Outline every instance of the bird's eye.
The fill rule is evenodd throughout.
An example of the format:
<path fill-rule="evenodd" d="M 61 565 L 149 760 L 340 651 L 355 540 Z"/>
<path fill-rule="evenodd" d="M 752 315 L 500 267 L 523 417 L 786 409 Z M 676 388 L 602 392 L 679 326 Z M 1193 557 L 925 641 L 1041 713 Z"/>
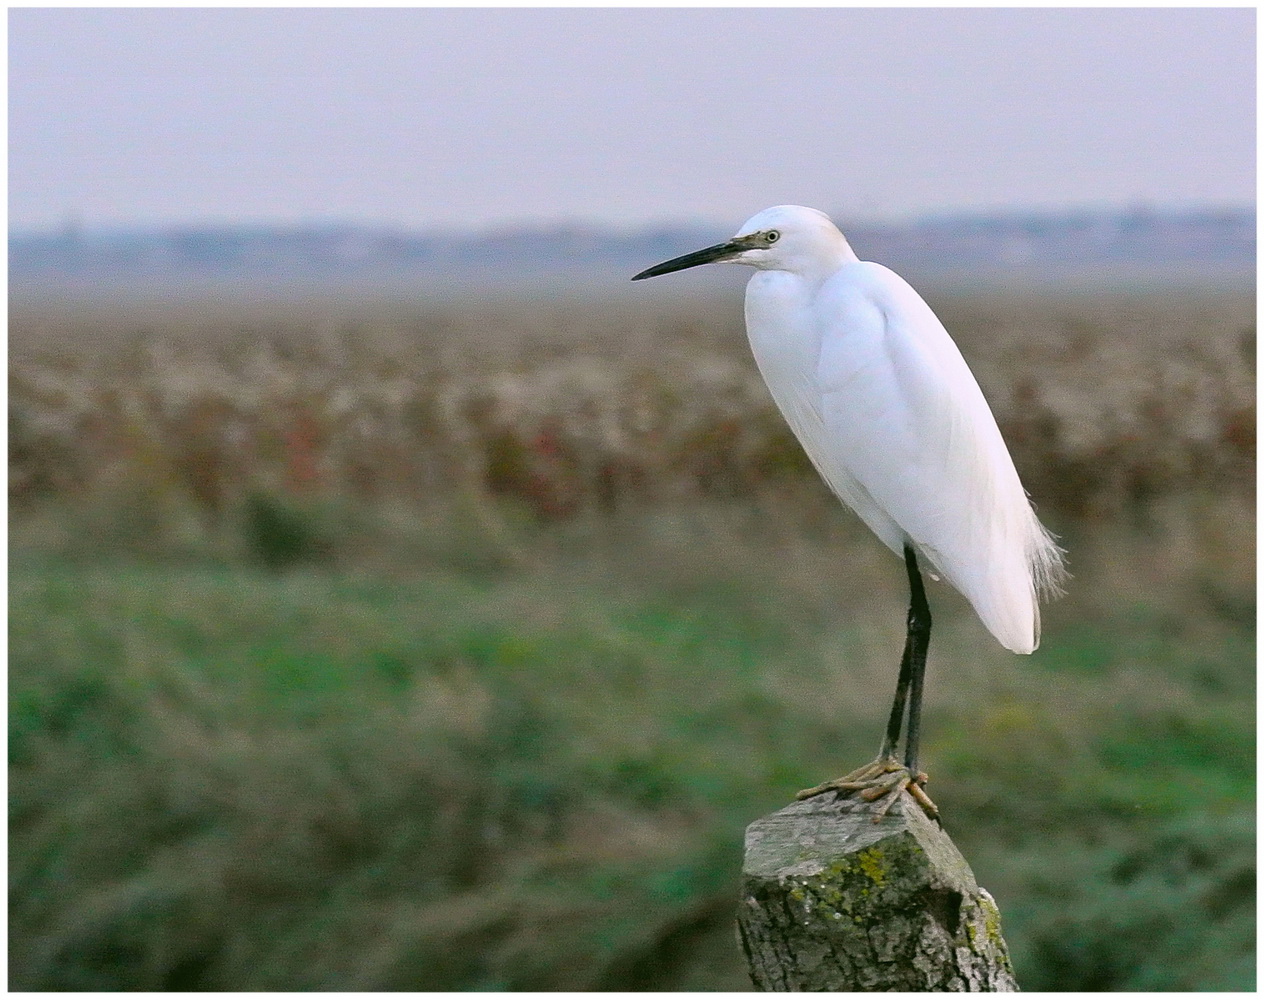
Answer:
<path fill-rule="evenodd" d="M 780 238 L 780 234 L 777 230 L 767 231 L 765 238 L 767 243 L 770 244 L 777 242 Z"/>

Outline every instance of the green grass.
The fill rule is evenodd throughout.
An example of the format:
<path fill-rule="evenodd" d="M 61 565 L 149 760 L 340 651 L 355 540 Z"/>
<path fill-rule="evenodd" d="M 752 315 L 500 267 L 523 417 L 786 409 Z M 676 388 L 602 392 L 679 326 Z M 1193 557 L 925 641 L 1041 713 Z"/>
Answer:
<path fill-rule="evenodd" d="M 892 687 L 902 610 L 898 564 L 853 526 L 794 525 L 743 504 L 715 503 L 541 524 L 496 506 L 382 531 L 393 549 L 374 558 L 361 528 L 350 560 L 339 538 L 282 568 L 213 539 L 180 556 L 141 557 L 102 541 L 93 553 L 18 536 L 10 583 L 11 985 L 46 990 L 746 989 L 732 930 L 743 827 L 805 787 L 869 759 Z M 1042 650 L 1022 660 L 997 650 L 962 603 L 938 587 L 924 757 L 949 831 L 999 902 L 1019 978 L 1030 989 L 1248 989 L 1253 986 L 1254 638 L 1233 567 L 1213 560 L 1147 568 L 1140 556 L 1154 540 L 1112 529 L 1077 547 L 1072 596 L 1050 610 Z"/>

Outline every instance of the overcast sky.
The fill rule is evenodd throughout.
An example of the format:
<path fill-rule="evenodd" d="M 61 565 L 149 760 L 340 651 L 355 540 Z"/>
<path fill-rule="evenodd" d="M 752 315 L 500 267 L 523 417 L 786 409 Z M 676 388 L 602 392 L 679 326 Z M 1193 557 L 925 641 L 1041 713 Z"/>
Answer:
<path fill-rule="evenodd" d="M 13 228 L 170 222 L 347 220 L 413 227 L 485 227 L 565 221 L 621 225 L 690 220 L 739 222 L 770 203 L 799 202 L 859 220 L 981 208 L 1254 203 L 1255 12 L 1250 9 L 703 9 L 261 10 L 229 9 L 19 9 L 10 11 L 10 224 Z"/>

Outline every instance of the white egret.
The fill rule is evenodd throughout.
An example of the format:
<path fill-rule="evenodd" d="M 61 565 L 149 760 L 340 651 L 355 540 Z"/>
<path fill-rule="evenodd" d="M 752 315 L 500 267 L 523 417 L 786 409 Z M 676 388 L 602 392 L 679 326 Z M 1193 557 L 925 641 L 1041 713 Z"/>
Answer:
<path fill-rule="evenodd" d="M 1040 638 L 1039 598 L 1055 593 L 1064 574 L 1061 550 L 1035 516 L 987 402 L 962 355 L 933 311 L 909 284 L 883 265 L 860 260 L 828 216 L 814 209 L 787 205 L 770 208 L 749 219 L 731 240 L 653 266 L 632 278 L 640 280 L 711 262 L 734 262 L 757 268 L 746 289 L 745 320 L 753 355 L 775 402 L 826 483 L 905 564 L 911 593 L 906 639 L 893 706 L 878 759 L 846 776 L 799 793 L 800 799 L 834 789 L 843 794 L 856 791 L 870 801 L 889 795 L 875 821 L 906 788 L 933 817 L 938 811 L 922 789 L 926 778 L 917 768 L 922 690 L 931 619 L 919 566 L 920 556 L 963 594 L 1000 644 L 1017 653 L 1032 653 Z M 903 764 L 896 757 L 902 723 L 908 713 Z"/>

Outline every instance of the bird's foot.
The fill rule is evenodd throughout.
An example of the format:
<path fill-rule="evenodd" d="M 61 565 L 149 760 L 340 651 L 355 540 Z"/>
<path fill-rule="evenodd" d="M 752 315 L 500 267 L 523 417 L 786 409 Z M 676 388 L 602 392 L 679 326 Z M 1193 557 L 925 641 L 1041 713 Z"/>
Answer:
<path fill-rule="evenodd" d="M 939 810 L 923 789 L 928 776 L 920 771 L 914 774 L 904 765 L 889 757 L 881 757 L 845 776 L 796 793 L 796 800 L 803 800 L 832 790 L 844 795 L 856 791 L 864 801 L 872 802 L 885 797 L 884 801 L 873 814 L 873 822 L 880 822 L 903 791 L 907 791 L 929 818 L 939 821 Z"/>

